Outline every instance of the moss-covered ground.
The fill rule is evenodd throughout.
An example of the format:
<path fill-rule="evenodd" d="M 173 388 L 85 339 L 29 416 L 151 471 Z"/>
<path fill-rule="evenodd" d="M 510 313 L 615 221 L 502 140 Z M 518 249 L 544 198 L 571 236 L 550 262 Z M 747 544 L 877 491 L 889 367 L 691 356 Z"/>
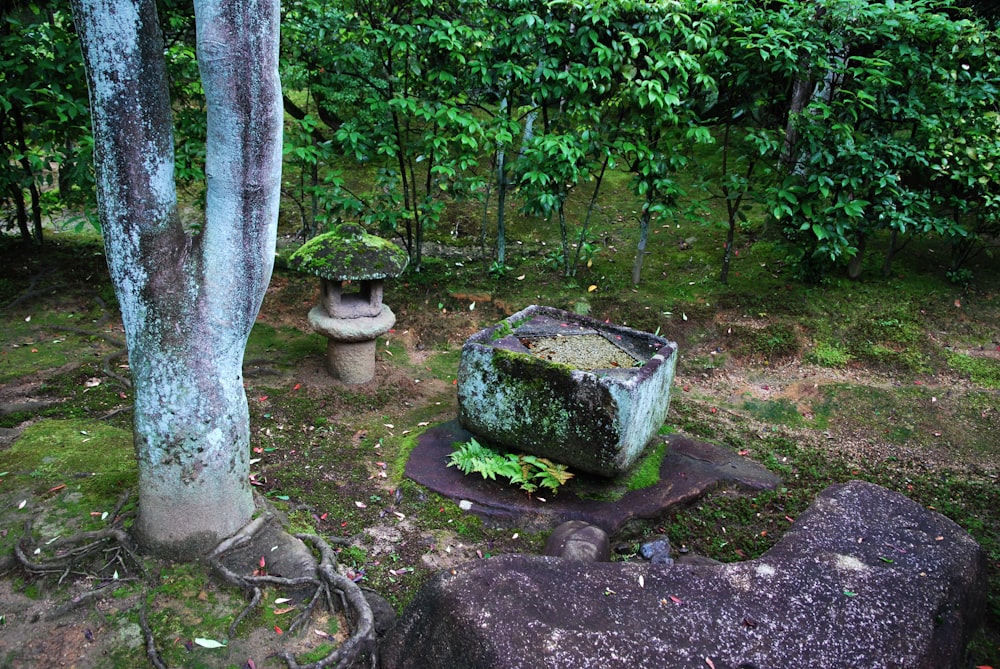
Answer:
<path fill-rule="evenodd" d="M 397 315 L 396 327 L 378 344 L 376 379 L 355 388 L 328 379 L 323 367 L 325 340 L 309 331 L 305 316 L 318 291 L 318 280 L 278 268 L 246 352 L 246 386 L 251 409 L 253 484 L 300 529 L 350 541 L 340 552 L 341 566 L 400 610 L 434 571 L 505 552 L 539 552 L 545 537 L 513 527 L 492 527 L 404 477 L 405 459 L 423 428 L 455 417 L 455 381 L 461 343 L 471 334 L 534 302 L 571 310 L 667 336 L 680 344 L 680 359 L 666 431 L 679 431 L 726 445 L 783 476 L 779 490 L 753 494 L 724 488 L 614 540 L 625 560 L 644 534 L 667 532 L 674 545 L 726 561 L 752 558 L 769 548 L 823 487 L 856 477 L 885 485 L 951 517 L 984 545 L 990 561 L 987 624 L 972 643 L 972 665 L 1000 666 L 1000 275 L 987 258 L 973 267 L 973 283 L 952 285 L 936 249 L 913 242 L 884 279 L 875 256 L 856 282 L 830 273 L 818 285 L 797 279 L 772 231 L 759 224 L 741 231 L 729 286 L 718 283 L 723 235 L 717 228 L 663 223 L 654 228 L 640 286 L 631 285 L 630 270 L 637 235 L 625 197 L 609 204 L 588 234 L 600 250 L 574 277 L 565 278 L 545 261 L 558 239 L 537 221 L 512 220 L 507 272 L 490 274 L 478 250 L 478 230 L 453 240 L 443 228 L 420 268 L 387 283 L 385 299 Z M 120 324 L 98 241 L 60 235 L 38 250 L 0 238 L 0 550 L 8 555 L 29 521 L 35 542 L 99 527 L 135 478 L 130 439 L 131 404 Z M 137 618 L 144 598 L 158 645 L 170 667 L 281 666 L 261 649 L 282 642 L 282 608 L 271 601 L 245 623 L 225 649 L 194 645 L 194 638 L 221 639 L 244 600 L 194 566 L 150 563 L 148 585 L 133 583 L 54 622 L 44 616 L 89 584 L 28 576 L 5 562 L 0 587 L 0 666 L 135 667 L 145 652 Z M 620 485 L 620 491 L 648 485 L 663 453 L 655 448 Z M 313 654 L 333 641 L 310 630 Z M 327 620 L 322 631 L 335 640 L 339 622 Z"/>

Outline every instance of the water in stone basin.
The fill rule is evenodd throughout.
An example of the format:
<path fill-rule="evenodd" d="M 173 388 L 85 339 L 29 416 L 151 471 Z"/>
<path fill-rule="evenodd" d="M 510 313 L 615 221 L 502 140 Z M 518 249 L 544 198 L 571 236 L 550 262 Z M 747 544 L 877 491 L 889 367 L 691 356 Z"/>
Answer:
<path fill-rule="evenodd" d="M 602 369 L 625 368 L 638 366 L 646 362 L 635 357 L 599 334 L 582 334 L 578 335 L 520 338 L 520 342 L 537 357 L 559 364 L 564 364 L 577 369 L 590 371 Z"/>

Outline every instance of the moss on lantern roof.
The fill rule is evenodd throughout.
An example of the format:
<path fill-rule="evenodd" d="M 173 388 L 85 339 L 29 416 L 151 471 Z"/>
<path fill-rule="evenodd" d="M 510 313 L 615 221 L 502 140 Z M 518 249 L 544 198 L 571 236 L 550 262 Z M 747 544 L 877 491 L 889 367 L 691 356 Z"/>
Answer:
<path fill-rule="evenodd" d="M 350 280 L 354 281 L 380 279 L 398 276 L 408 264 L 408 256 L 406 252 L 388 240 L 364 232 L 360 227 L 352 225 L 342 225 L 332 231 L 316 236 L 305 243 L 289 257 L 289 266 L 294 270 L 332 280 Z"/>

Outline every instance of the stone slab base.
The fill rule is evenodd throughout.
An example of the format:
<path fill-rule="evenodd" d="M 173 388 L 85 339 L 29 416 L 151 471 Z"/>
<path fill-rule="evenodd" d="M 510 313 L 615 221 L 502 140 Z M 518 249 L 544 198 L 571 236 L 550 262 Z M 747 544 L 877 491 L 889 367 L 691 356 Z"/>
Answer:
<path fill-rule="evenodd" d="M 615 502 L 584 498 L 606 492 L 613 483 L 599 477 L 577 476 L 556 496 L 539 491 L 531 498 L 513 486 L 463 474 L 455 468 L 446 466 L 454 444 L 468 440 L 473 435 L 461 427 L 455 420 L 432 427 L 421 434 L 405 468 L 406 476 L 445 496 L 469 503 L 469 510 L 497 524 L 536 530 L 551 529 L 567 520 L 582 520 L 602 528 L 612 536 L 630 521 L 657 517 L 673 505 L 689 503 L 723 482 L 734 482 L 750 489 L 775 489 L 781 480 L 769 471 L 726 447 L 694 440 L 681 434 L 668 435 L 668 451 L 661 465 L 659 483 L 648 488 L 627 493 Z"/>

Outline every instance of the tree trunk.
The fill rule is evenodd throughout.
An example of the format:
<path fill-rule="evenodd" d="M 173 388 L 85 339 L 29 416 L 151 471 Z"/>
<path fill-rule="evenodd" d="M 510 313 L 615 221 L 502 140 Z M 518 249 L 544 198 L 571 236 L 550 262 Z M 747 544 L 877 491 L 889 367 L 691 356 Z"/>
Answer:
<path fill-rule="evenodd" d="M 646 248 L 648 241 L 649 224 L 651 216 L 650 211 L 650 204 L 648 200 L 644 203 L 640 221 L 640 236 L 632 269 L 632 284 L 637 285 L 640 283 L 642 266 L 646 252 Z"/>
<path fill-rule="evenodd" d="M 644 261 L 649 235 L 649 226 L 652 216 L 652 208 L 657 196 L 657 188 L 651 184 L 646 193 L 646 199 L 643 205 L 640 217 L 640 236 L 632 269 L 632 284 L 637 285 L 640 283 L 642 266 Z"/>
<path fill-rule="evenodd" d="M 42 218 L 40 202 L 40 197 L 34 172 L 27 156 L 29 152 L 25 139 L 25 130 L 23 118 L 20 112 L 20 108 L 15 106 L 12 110 L 12 117 L 14 121 L 17 135 L 18 148 L 21 153 L 20 163 L 24 173 L 28 191 L 31 199 L 31 216 L 33 224 L 33 240 L 36 245 L 42 245 L 44 242 L 42 224 Z"/>
<path fill-rule="evenodd" d="M 867 235 L 860 233 L 857 245 L 856 253 L 849 259 L 847 273 L 850 279 L 857 279 L 861 276 L 863 263 L 867 242 Z"/>
<path fill-rule="evenodd" d="M 122 313 L 135 392 L 135 440 L 139 471 L 139 515 L 134 528 L 139 543 L 157 556 L 193 560 L 244 525 L 255 510 L 249 483 L 249 421 L 242 375 L 242 355 L 272 270 L 281 168 L 281 98 L 277 70 L 278 1 L 196 0 L 198 58 L 208 110 L 206 216 L 199 236 L 186 235 L 178 217 L 174 177 L 173 133 L 162 42 L 154 0 L 72 0 L 90 87 L 100 219 L 110 271 Z"/>

